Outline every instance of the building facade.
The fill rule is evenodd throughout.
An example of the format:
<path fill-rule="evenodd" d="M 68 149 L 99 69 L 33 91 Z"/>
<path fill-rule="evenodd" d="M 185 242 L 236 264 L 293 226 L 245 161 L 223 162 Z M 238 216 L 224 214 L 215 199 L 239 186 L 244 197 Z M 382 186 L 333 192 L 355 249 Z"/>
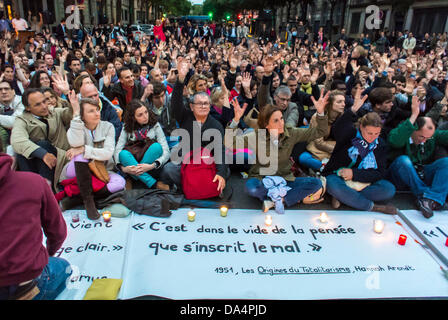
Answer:
<path fill-rule="evenodd" d="M 436 0 L 438 1 L 426 0 L 404 1 L 401 6 L 391 5 L 389 1 L 350 0 L 349 9 L 349 16 L 346 27 L 350 36 L 356 37 L 360 34 L 375 31 L 369 28 L 367 21 L 372 13 L 366 11 L 369 5 L 374 4 L 379 7 L 381 24 L 380 30 L 386 28 L 391 31 L 395 30 L 400 31 L 407 30 L 411 31 L 418 36 L 422 36 L 426 33 L 435 33 L 448 32 L 448 0 Z"/>
<path fill-rule="evenodd" d="M 156 10 L 151 6 L 148 0 L 0 0 L 0 12 L 4 12 L 5 16 L 13 17 L 15 12 L 19 13 L 21 17 L 27 19 L 29 10 L 36 16 L 39 12 L 44 13 L 44 24 L 54 26 L 60 22 L 62 18 L 66 18 L 70 16 L 74 5 L 78 5 L 80 9 L 80 20 L 86 26 L 110 23 L 115 24 L 120 21 L 123 24 L 142 23 L 146 23 L 155 19 Z"/>
<path fill-rule="evenodd" d="M 304 20 L 310 28 L 312 32 L 316 32 L 320 27 L 324 27 L 327 33 L 331 30 L 331 34 L 335 37 L 339 34 L 342 28 L 346 28 L 346 32 L 350 37 L 357 38 L 361 33 L 374 32 L 379 29 L 368 28 L 368 22 L 372 20 L 370 17 L 372 13 L 367 11 L 367 7 L 374 5 L 379 8 L 379 14 L 381 22 L 379 28 L 381 30 L 385 28 L 389 30 L 410 30 L 415 34 L 421 36 L 426 32 L 431 33 L 448 32 L 448 0 L 404 0 L 400 1 L 380 0 L 315 0 L 310 2 L 305 9 L 305 15 L 302 14 L 304 9 L 302 5 L 292 3 L 288 6 L 281 7 L 276 9 L 275 20 L 275 24 L 277 31 L 288 23 L 292 23 L 298 19 Z M 333 17 L 331 20 L 331 14 L 333 6 Z"/>

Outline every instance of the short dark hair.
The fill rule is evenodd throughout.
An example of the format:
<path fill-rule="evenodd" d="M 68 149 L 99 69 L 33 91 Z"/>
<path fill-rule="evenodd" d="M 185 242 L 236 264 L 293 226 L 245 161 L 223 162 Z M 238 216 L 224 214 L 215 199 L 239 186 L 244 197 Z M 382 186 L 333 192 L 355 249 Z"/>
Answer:
<path fill-rule="evenodd" d="M 121 76 L 122 72 L 130 70 L 128 67 L 123 67 L 119 69 L 117 73 L 118 77 L 121 78 Z"/>
<path fill-rule="evenodd" d="M 70 62 L 70 66 L 71 65 L 73 61 L 77 61 L 81 62 L 81 60 L 75 57 L 73 57 Z"/>
<path fill-rule="evenodd" d="M 378 104 L 382 104 L 386 101 L 394 99 L 393 98 L 393 94 L 392 94 L 390 89 L 389 88 L 381 87 L 377 87 L 379 88 L 375 88 L 370 92 L 369 96 L 369 100 L 372 104 L 373 107 Z"/>
<path fill-rule="evenodd" d="M 401 75 L 395 75 L 397 76 L 393 76 L 392 79 L 393 82 L 397 82 L 406 83 L 406 79 L 405 76 Z"/>
<path fill-rule="evenodd" d="M 13 90 L 11 83 L 8 81 L 4 80 L 0 82 L 0 84 L 5 83 L 7 83 L 11 90 L 12 88 Z"/>
<path fill-rule="evenodd" d="M 334 90 L 338 89 L 339 84 L 340 85 L 342 85 L 346 86 L 346 85 L 345 81 L 338 79 L 336 79 L 332 81 L 330 89 L 331 91 Z"/>
<path fill-rule="evenodd" d="M 163 84 L 163 83 L 156 81 L 155 81 L 151 83 L 153 86 L 153 95 L 157 96 L 164 92 L 166 92 L 166 88 Z"/>
<path fill-rule="evenodd" d="M 38 92 L 43 94 L 45 92 L 41 89 L 43 88 L 27 88 L 22 95 L 22 103 L 25 107 L 29 107 L 29 95 L 36 93 L 38 93 Z"/>

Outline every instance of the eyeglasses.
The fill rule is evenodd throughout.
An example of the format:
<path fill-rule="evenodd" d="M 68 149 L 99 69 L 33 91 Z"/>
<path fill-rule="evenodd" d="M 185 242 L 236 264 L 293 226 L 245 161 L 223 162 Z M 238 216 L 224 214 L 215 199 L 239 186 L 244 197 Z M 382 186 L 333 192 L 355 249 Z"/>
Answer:
<path fill-rule="evenodd" d="M 204 102 L 202 103 L 192 103 L 195 105 L 199 106 L 203 108 L 208 108 L 210 107 L 210 103 L 208 102 Z"/>
<path fill-rule="evenodd" d="M 288 102 L 292 99 L 290 98 L 284 98 L 277 96 L 278 99 L 285 102 Z"/>

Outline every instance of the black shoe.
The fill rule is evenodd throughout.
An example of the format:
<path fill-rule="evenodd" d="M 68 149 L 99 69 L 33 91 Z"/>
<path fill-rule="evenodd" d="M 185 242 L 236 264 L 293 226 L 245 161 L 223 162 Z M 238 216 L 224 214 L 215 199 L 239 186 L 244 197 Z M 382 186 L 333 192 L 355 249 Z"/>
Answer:
<path fill-rule="evenodd" d="M 430 199 L 425 198 L 421 198 L 417 200 L 417 206 L 418 208 L 422 213 L 425 218 L 431 218 L 433 215 L 433 209 L 434 201 Z"/>

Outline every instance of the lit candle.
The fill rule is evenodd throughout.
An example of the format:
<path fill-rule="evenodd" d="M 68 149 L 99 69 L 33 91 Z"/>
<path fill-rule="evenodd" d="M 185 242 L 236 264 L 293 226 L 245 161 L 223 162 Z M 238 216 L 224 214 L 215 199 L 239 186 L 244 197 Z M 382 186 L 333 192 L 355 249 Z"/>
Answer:
<path fill-rule="evenodd" d="M 73 212 L 71 216 L 72 216 L 72 222 L 74 223 L 79 222 L 80 218 L 79 220 L 79 213 L 77 212 Z"/>
<path fill-rule="evenodd" d="M 188 217 L 188 221 L 192 222 L 196 220 L 195 219 L 196 213 L 193 211 L 189 211 L 187 215 Z"/>
<path fill-rule="evenodd" d="M 224 206 L 223 205 L 220 209 L 220 214 L 222 217 L 226 217 L 227 216 L 228 208 Z"/>
<path fill-rule="evenodd" d="M 110 222 L 111 218 L 111 212 L 109 211 L 104 211 L 103 214 L 103 218 L 104 222 Z"/>
<path fill-rule="evenodd" d="M 404 235 L 400 235 L 398 240 L 398 244 L 403 245 L 405 245 L 407 238 L 408 237 Z"/>
<path fill-rule="evenodd" d="M 379 234 L 381 234 L 383 232 L 385 224 L 384 223 L 382 220 L 374 220 L 374 231 Z"/>
<path fill-rule="evenodd" d="M 272 218 L 271 215 L 266 215 L 265 221 L 265 225 L 267 226 L 271 226 L 272 222 Z"/>
<path fill-rule="evenodd" d="M 324 223 L 328 222 L 328 215 L 324 212 L 321 213 L 319 218 L 320 222 Z"/>

